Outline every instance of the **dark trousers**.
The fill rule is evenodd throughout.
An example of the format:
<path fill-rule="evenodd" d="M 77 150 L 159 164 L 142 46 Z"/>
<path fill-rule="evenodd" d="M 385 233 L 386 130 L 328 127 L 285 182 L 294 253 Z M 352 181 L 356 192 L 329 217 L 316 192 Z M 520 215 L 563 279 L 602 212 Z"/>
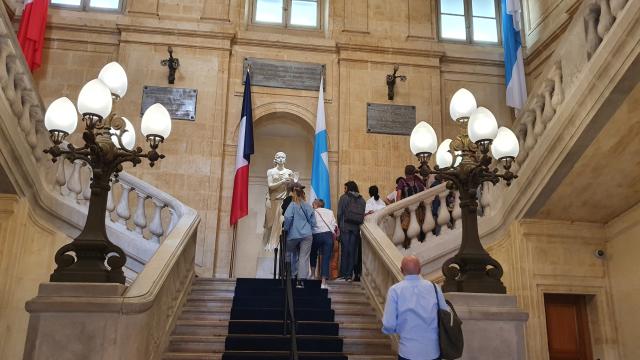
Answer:
<path fill-rule="evenodd" d="M 330 278 L 329 267 L 333 249 L 333 232 L 324 232 L 322 233 L 313 234 L 313 241 L 312 245 L 311 250 L 310 264 L 311 268 L 316 268 L 319 251 L 322 256 L 321 273 L 321 277 L 329 279 Z"/>
<path fill-rule="evenodd" d="M 344 230 L 340 235 L 340 241 L 342 244 L 342 251 L 340 259 L 340 276 L 344 278 L 350 278 L 353 274 L 354 268 L 356 264 L 357 255 L 358 247 L 358 238 L 360 238 L 360 231 L 356 230 Z"/>
<path fill-rule="evenodd" d="M 359 230 L 355 233 L 357 234 L 356 239 L 356 248 L 355 246 L 356 253 L 356 258 L 354 266 L 354 280 L 359 281 L 362 271 L 362 241 Z"/>

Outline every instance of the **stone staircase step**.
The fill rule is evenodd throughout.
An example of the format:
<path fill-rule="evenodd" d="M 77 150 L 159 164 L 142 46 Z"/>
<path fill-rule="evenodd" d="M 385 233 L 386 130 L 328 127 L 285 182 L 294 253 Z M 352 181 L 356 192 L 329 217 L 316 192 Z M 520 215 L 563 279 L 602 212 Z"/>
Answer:
<path fill-rule="evenodd" d="M 178 320 L 174 329 L 173 335 L 180 335 L 184 336 L 188 335 L 201 336 L 226 336 L 228 332 L 228 321 L 222 320 L 213 320 L 209 321 L 205 320 Z"/>
<path fill-rule="evenodd" d="M 189 336 L 171 335 L 168 350 L 170 352 L 186 352 L 193 353 L 216 352 L 223 352 L 225 349 L 225 342 L 226 336 Z"/>
<path fill-rule="evenodd" d="M 352 355 L 350 354 L 359 355 L 393 355 L 394 353 L 391 347 L 391 343 L 390 339 L 356 339 L 350 338 L 348 339 L 343 339 L 343 350 L 345 354 Z"/>

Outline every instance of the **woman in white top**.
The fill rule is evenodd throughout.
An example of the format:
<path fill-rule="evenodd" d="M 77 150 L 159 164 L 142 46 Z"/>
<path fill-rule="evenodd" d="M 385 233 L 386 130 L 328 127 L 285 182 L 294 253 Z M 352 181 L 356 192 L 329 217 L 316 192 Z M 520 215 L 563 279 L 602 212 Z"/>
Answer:
<path fill-rule="evenodd" d="M 322 281 L 321 288 L 326 288 L 326 281 L 330 274 L 329 269 L 330 262 L 332 255 L 334 234 L 338 226 L 335 218 L 333 212 L 329 209 L 324 208 L 324 200 L 320 199 L 316 199 L 313 203 L 316 225 L 312 228 L 313 238 L 311 252 L 310 263 L 312 274 L 316 274 L 315 269 L 317 264 L 318 252 L 322 255 L 321 277 Z"/>
<path fill-rule="evenodd" d="M 370 199 L 367 200 L 365 210 L 365 215 L 368 215 L 378 210 L 385 208 L 386 206 L 385 202 L 380 198 L 379 194 L 379 190 L 377 186 L 373 185 L 374 186 L 369 187 L 369 191 Z"/>

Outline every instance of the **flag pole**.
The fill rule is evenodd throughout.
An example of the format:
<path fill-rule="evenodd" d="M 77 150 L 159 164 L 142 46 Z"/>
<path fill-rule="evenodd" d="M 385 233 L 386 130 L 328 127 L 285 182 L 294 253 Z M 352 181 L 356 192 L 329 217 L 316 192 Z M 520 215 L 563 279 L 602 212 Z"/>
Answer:
<path fill-rule="evenodd" d="M 235 266 L 236 249 L 237 229 L 237 223 L 233 225 L 233 229 L 232 244 L 231 255 L 229 271 L 229 279 L 233 278 L 234 274 Z"/>

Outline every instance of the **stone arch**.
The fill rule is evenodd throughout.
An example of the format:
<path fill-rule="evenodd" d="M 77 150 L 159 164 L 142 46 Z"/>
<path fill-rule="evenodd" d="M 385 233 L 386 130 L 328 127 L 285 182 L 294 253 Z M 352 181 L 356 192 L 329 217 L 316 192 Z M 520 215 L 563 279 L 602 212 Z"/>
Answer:
<path fill-rule="evenodd" d="M 310 111 L 306 108 L 298 104 L 287 102 L 269 102 L 258 106 L 253 109 L 254 128 L 260 121 L 262 121 L 267 118 L 266 115 L 273 113 L 288 113 L 296 116 L 303 120 L 306 128 L 307 126 L 313 135 L 315 132 L 315 128 L 316 114 Z M 238 135 L 240 122 L 238 121 L 234 128 L 233 139 L 236 140 Z"/>

